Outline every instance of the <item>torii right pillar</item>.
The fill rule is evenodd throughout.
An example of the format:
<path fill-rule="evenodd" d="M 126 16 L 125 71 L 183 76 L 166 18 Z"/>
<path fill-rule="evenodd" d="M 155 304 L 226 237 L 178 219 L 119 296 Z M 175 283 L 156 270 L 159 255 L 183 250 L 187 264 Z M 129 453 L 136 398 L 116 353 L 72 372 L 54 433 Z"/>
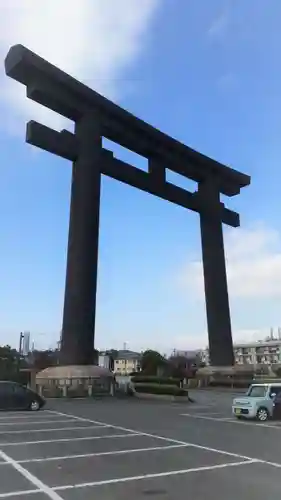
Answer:
<path fill-rule="evenodd" d="M 230 312 L 227 281 L 225 257 L 222 224 L 220 213 L 220 195 L 219 190 L 215 183 L 211 182 L 204 182 L 199 185 L 198 194 L 204 202 L 205 207 L 209 207 L 209 210 L 204 210 L 200 215 L 201 236 L 204 280 L 207 321 L 208 328 L 210 364 L 213 366 L 230 366 L 234 365 L 234 359 Z"/>

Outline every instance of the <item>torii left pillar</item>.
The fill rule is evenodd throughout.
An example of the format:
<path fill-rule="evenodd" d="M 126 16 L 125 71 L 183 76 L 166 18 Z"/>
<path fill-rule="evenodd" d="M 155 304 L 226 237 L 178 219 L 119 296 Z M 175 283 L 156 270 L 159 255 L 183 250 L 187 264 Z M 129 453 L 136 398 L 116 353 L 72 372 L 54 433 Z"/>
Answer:
<path fill-rule="evenodd" d="M 98 259 L 99 225 L 101 178 L 101 171 L 100 167 L 102 147 L 102 138 L 100 131 L 99 122 L 96 115 L 89 115 L 81 118 L 75 125 L 75 135 L 78 153 L 77 161 L 73 162 L 72 177 L 69 231 L 68 241 L 67 264 L 65 290 L 61 346 L 60 365 L 90 365 L 94 363 L 94 345 L 96 302 Z"/>

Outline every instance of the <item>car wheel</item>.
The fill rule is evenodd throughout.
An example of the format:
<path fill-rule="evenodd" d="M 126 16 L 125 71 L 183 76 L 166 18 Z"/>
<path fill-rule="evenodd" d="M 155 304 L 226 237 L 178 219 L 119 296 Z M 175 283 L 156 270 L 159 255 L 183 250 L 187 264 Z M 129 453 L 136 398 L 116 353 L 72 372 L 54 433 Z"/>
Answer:
<path fill-rule="evenodd" d="M 256 416 L 259 421 L 263 422 L 267 421 L 269 417 L 269 413 L 267 409 L 263 407 L 262 407 L 258 409 Z"/>
<path fill-rule="evenodd" d="M 40 405 L 38 401 L 35 400 L 31 402 L 29 408 L 30 411 L 39 411 L 40 409 Z"/>

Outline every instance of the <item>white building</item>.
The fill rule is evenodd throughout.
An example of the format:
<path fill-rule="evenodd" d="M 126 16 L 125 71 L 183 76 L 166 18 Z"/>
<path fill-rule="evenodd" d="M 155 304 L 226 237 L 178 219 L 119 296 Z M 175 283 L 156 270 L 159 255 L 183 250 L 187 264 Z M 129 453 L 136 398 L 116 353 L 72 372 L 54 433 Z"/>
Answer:
<path fill-rule="evenodd" d="M 23 356 L 27 356 L 27 355 L 30 351 L 30 332 L 24 332 L 22 342 L 22 354 Z"/>
<path fill-rule="evenodd" d="M 252 365 L 261 364 L 272 364 L 281 363 L 281 340 L 270 340 L 266 341 L 263 341 L 239 344 L 234 345 L 235 362 L 238 364 L 254 364 Z"/>
<path fill-rule="evenodd" d="M 265 364 L 269 365 L 274 364 L 281 364 L 281 340 L 273 339 L 262 341 L 244 343 L 234 344 L 234 349 L 235 363 L 239 365 L 248 364 L 252 365 Z M 205 361 L 207 365 L 209 363 L 209 351 L 210 350 L 206 349 L 201 359 Z"/>
<path fill-rule="evenodd" d="M 119 350 L 116 358 L 114 361 L 114 373 L 118 375 L 128 375 L 133 372 L 138 372 L 140 369 L 140 365 L 141 355 L 140 353 L 124 349 L 125 350 Z"/>
<path fill-rule="evenodd" d="M 103 368 L 109 369 L 109 370 L 111 369 L 110 356 L 104 353 L 100 353 L 99 356 L 98 361 L 98 365 Z"/>

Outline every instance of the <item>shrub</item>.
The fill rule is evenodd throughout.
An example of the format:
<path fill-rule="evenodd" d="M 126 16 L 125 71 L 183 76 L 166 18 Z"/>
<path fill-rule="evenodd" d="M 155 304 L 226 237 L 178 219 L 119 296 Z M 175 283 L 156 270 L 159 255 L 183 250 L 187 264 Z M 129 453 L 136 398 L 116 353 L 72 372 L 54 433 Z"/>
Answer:
<path fill-rule="evenodd" d="M 281 380 L 277 378 L 269 377 L 263 377 L 261 378 L 255 379 L 251 382 L 253 383 L 262 384 L 278 383 L 281 382 Z"/>
<path fill-rule="evenodd" d="M 215 378 L 209 382 L 209 385 L 213 387 L 218 387 L 239 388 L 245 388 L 249 387 L 249 385 L 253 383 L 252 379 L 243 378 L 245 379 L 239 378 Z"/>
<path fill-rule="evenodd" d="M 58 398 L 63 397 L 63 392 L 62 388 L 56 387 L 43 387 L 42 393 L 43 397 L 48 398 Z"/>
<path fill-rule="evenodd" d="M 70 398 L 81 398 L 88 397 L 88 389 L 83 387 L 73 387 L 69 386 L 67 390 L 67 397 Z"/>
<path fill-rule="evenodd" d="M 281 366 L 277 367 L 274 371 L 277 377 L 281 377 L 281 367 L 279 367 Z"/>
<path fill-rule="evenodd" d="M 138 375 L 133 377 L 132 378 L 131 380 L 134 384 L 138 383 L 143 384 L 168 385 L 175 386 L 179 387 L 180 385 L 181 380 L 179 378 L 167 377 L 147 376 L 142 375 Z"/>
<path fill-rule="evenodd" d="M 183 396 L 188 396 L 188 391 L 180 388 L 174 385 L 162 384 L 142 383 L 139 383 L 135 384 L 135 389 L 137 393 L 141 393 L 156 394 L 162 395 Z"/>

